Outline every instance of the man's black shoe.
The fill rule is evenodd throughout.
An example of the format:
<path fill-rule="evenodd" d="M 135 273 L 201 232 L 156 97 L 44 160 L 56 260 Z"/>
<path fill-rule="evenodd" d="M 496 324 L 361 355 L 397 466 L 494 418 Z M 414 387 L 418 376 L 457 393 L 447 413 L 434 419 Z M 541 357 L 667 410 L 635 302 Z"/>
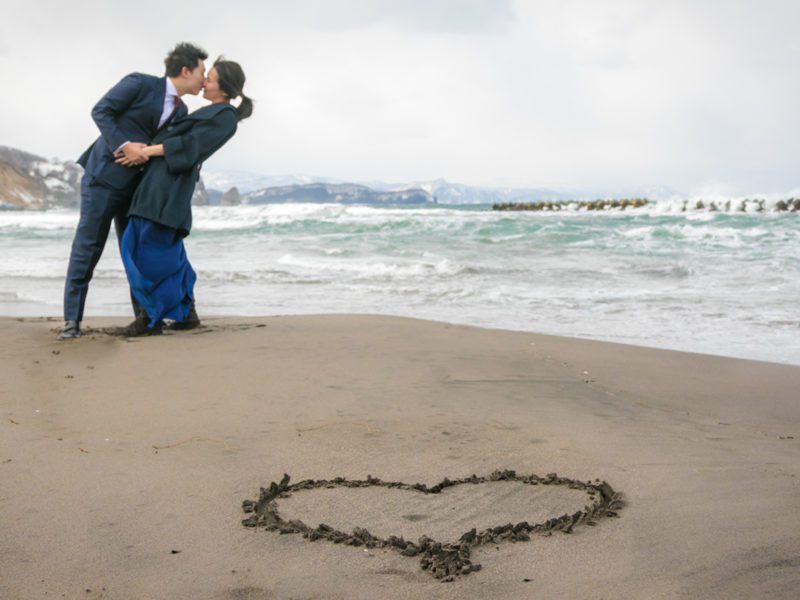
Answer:
<path fill-rule="evenodd" d="M 201 323 L 196 311 L 193 303 L 185 320 L 173 322 L 171 325 L 167 326 L 167 329 L 174 330 L 190 330 L 199 327 Z"/>
<path fill-rule="evenodd" d="M 163 321 L 158 321 L 152 328 L 148 327 L 149 318 L 143 310 L 136 319 L 128 325 L 117 330 L 116 334 L 125 337 L 137 337 L 154 335 L 158 335 L 162 334 L 164 325 Z"/>
<path fill-rule="evenodd" d="M 79 322 L 74 320 L 68 320 L 65 324 L 62 330 L 59 335 L 59 339 L 63 340 L 76 339 L 81 337 L 81 331 Z"/>

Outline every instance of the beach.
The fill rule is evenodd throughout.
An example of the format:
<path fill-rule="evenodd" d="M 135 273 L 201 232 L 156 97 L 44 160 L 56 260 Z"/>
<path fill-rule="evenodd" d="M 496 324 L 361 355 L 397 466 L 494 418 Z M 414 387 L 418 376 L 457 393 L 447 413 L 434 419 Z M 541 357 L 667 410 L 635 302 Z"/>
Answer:
<path fill-rule="evenodd" d="M 50 318 L 2 318 L 0 456 L 0 598 L 553 598 L 795 597 L 800 580 L 800 478 L 800 367 L 395 317 L 328 315 L 324 316 L 208 318 L 200 330 L 127 340 L 105 334 L 102 328 L 124 324 L 121 318 L 88 319 L 83 339 L 57 342 L 58 321 Z M 420 561 L 388 548 L 355 547 L 242 525 L 242 503 L 288 474 L 293 482 L 341 477 L 434 485 L 443 480 L 487 476 L 499 470 L 607 483 L 625 499 L 623 508 L 589 526 L 474 547 L 471 560 L 482 569 L 442 583 L 420 567 Z M 499 481 L 452 487 L 430 497 L 391 487 L 305 489 L 276 501 L 282 516 L 316 526 L 322 522 L 347 532 L 358 526 L 379 535 L 428 536 L 447 542 L 472 528 L 545 520 L 584 506 L 580 489 Z"/>

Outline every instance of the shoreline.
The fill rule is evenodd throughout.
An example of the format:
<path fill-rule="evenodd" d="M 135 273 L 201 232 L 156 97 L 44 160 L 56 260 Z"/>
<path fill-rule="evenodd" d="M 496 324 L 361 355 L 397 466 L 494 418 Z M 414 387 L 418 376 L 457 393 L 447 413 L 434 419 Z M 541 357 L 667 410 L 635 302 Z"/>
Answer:
<path fill-rule="evenodd" d="M 800 363 L 780 362 L 739 356 L 687 350 L 677 348 L 631 343 L 596 337 L 584 337 L 496 326 L 480 325 L 464 322 L 415 317 L 399 314 L 359 312 L 353 313 L 278 313 L 267 315 L 232 314 L 208 312 L 202 317 L 203 323 L 224 320 L 239 321 L 296 318 L 305 318 L 346 317 L 403 319 L 457 327 L 463 327 L 495 332 L 525 334 L 558 340 L 604 344 L 635 350 L 675 353 L 699 358 L 720 359 L 769 364 L 800 368 Z M 102 315 L 88 318 L 83 321 L 84 329 L 93 330 L 97 334 L 106 335 L 105 328 L 127 325 L 132 319 L 131 315 L 120 312 L 120 315 Z M 59 331 L 64 322 L 62 318 L 57 316 L 30 316 L 0 315 L 0 320 L 14 320 L 20 322 L 48 322 L 58 326 L 53 328 L 54 333 Z"/>
<path fill-rule="evenodd" d="M 197 295 L 201 315 L 219 316 L 372 313 L 458 322 L 466 325 L 544 333 L 800 365 L 799 320 L 791 299 L 797 296 L 797 266 L 793 258 L 800 232 L 796 219 L 751 215 L 661 213 L 635 217 L 594 218 L 590 214 L 564 219 L 555 214 L 522 213 L 510 219 L 491 211 L 457 210 L 413 211 L 331 205 L 244 206 L 240 212 L 199 210 L 186 248 L 198 272 Z M 75 225 L 66 213 L 3 219 L 1 241 L 8 257 L 0 269 L 0 314 L 20 316 L 60 315 L 68 253 Z M 125 274 L 115 248 L 107 248 L 89 294 L 88 315 L 129 315 Z M 29 256 L 23 264 L 12 257 Z"/>
<path fill-rule="evenodd" d="M 800 517 L 795 509 L 800 485 L 800 367 L 398 317 L 355 315 L 208 318 L 203 329 L 128 340 L 93 332 L 69 343 L 55 340 L 61 319 L 0 317 L 0 411 L 0 516 L 5 528 L 0 543 L 0 596 L 115 598 L 363 598 L 649 597 L 792 598 L 800 581 Z M 607 482 L 626 499 L 618 517 L 547 536 L 530 534 L 530 540 L 476 546 L 470 559 L 483 569 L 441 584 L 420 568 L 419 561 L 387 548 L 358 547 L 243 527 L 242 503 L 289 472 L 293 482 L 342 478 L 434 485 L 499 471 Z M 463 531 L 489 526 L 501 506 L 503 522 L 541 522 L 575 510 L 575 499 L 541 485 L 516 487 L 500 482 L 495 485 L 464 484 L 435 496 L 437 503 L 401 495 L 403 490 L 300 490 L 279 502 L 281 516 L 315 526 L 335 517 L 344 532 L 359 527 L 386 535 L 406 532 L 410 541 L 423 531 Z M 87 318 L 90 328 L 126 324 L 125 317 Z"/>

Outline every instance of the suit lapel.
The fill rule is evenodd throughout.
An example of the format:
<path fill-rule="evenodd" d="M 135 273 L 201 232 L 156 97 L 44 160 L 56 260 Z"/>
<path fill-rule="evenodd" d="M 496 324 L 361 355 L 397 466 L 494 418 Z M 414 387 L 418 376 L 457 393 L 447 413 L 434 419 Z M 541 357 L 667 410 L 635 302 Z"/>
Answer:
<path fill-rule="evenodd" d="M 177 98 L 178 104 L 173 110 L 161 127 L 157 129 L 157 133 L 161 131 L 167 127 L 173 122 L 182 117 L 186 115 L 188 111 L 185 104 L 180 98 Z"/>
<path fill-rule="evenodd" d="M 180 105 L 174 116 L 173 120 L 177 120 L 186 117 L 188 113 L 188 109 L 185 103 L 181 100 Z"/>

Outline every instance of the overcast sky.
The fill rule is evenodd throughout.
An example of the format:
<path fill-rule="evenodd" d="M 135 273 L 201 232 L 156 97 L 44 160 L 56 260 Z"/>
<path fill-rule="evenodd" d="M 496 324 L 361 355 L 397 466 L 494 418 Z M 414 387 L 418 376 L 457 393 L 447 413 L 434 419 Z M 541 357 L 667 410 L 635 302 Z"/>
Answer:
<path fill-rule="evenodd" d="M 176 41 L 189 41 L 241 63 L 247 75 L 246 91 L 257 101 L 253 117 L 241 124 L 239 132 L 205 167 L 209 169 L 240 169 L 267 175 L 301 173 L 355 180 L 403 181 L 438 178 L 478 185 L 597 187 L 661 184 L 692 194 L 705 190 L 734 194 L 774 193 L 800 189 L 800 2 L 796 0 L 587 1 L 491 0 L 331 0 L 190 2 L 185 0 L 123 2 L 32 0 L 9 3 L 0 22 L 0 66 L 5 84 L 0 97 L 0 143 L 50 157 L 75 158 L 98 134 L 89 114 L 92 106 L 119 78 L 133 70 L 163 75 L 163 56 Z M 190 109 L 203 103 L 191 98 Z"/>

